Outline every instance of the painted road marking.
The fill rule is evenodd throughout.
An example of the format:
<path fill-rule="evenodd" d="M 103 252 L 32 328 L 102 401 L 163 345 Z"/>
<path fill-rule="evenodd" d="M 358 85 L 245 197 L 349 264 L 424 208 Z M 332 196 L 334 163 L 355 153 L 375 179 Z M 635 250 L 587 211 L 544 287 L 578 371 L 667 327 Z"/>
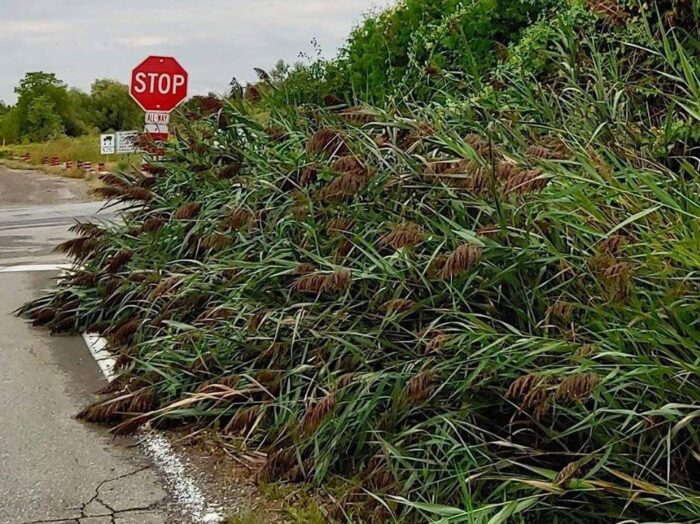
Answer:
<path fill-rule="evenodd" d="M 219 512 L 221 507 L 208 503 L 203 493 L 187 473 L 185 465 L 171 445 L 165 437 L 151 429 L 142 429 L 138 431 L 139 439 L 139 444 L 165 479 L 166 485 L 178 505 L 189 514 L 192 522 L 207 524 L 214 524 L 222 522 L 224 518 Z M 106 379 L 110 382 L 115 378 L 114 367 L 116 360 L 106 349 L 107 341 L 103 338 L 95 334 L 82 334 L 83 339 Z M 0 268 L 0 273 L 11 273 L 41 271 L 61 271 L 74 267 L 68 264 L 46 265 L 29 265 Z"/>
<path fill-rule="evenodd" d="M 70 264 L 38 264 L 36 265 L 23 265 L 7 267 L 0 267 L 0 273 L 32 272 L 35 271 L 58 271 L 71 269 L 73 266 Z"/>

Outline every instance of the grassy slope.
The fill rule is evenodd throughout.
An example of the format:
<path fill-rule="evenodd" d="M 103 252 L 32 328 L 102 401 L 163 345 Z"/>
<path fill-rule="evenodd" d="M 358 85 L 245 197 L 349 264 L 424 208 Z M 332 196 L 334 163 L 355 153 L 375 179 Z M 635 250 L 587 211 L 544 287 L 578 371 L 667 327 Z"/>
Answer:
<path fill-rule="evenodd" d="M 242 437 L 271 451 L 263 479 L 326 482 L 339 475 L 352 481 L 341 506 L 346 515 L 362 521 L 384 521 L 392 515 L 418 520 L 442 517 L 455 522 L 615 522 L 621 518 L 686 523 L 700 518 L 697 478 L 697 417 L 700 395 L 698 337 L 700 182 L 696 157 L 698 72 L 690 59 L 698 26 L 688 7 L 662 16 L 623 9 L 611 2 L 592 2 L 595 14 L 579 4 L 532 27 L 465 100 L 463 78 L 443 72 L 437 102 L 429 106 L 408 98 L 398 107 L 331 109 L 287 106 L 278 95 L 254 103 L 231 101 L 218 115 L 191 124 L 170 151 L 156 180 L 132 174 L 110 179 L 110 195 L 147 204 L 121 227 L 107 230 L 84 226 L 81 239 L 65 246 L 84 266 L 54 294 L 29 305 L 25 313 L 56 331 L 91 329 L 104 333 L 119 356 L 122 376 L 102 400 L 81 414 L 86 420 L 112 422 L 125 432 L 148 420 L 157 425 L 190 423 L 217 426 L 227 438 Z"/>

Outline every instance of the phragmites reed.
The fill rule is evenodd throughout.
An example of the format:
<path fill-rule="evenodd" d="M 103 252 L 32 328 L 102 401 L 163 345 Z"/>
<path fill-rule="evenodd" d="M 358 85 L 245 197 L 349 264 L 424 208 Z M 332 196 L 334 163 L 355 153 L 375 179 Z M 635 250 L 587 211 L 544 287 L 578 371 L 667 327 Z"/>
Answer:
<path fill-rule="evenodd" d="M 430 354 L 437 353 L 447 344 L 452 337 L 449 335 L 442 333 L 435 333 L 426 341 L 425 346 L 425 350 L 426 354 Z"/>
<path fill-rule="evenodd" d="M 295 454 L 293 449 L 283 448 L 274 451 L 268 455 L 267 460 L 264 466 L 258 473 L 258 480 L 262 482 L 270 482 L 278 479 L 282 477 L 291 470 L 295 462 Z"/>
<path fill-rule="evenodd" d="M 32 325 L 35 327 L 44 326 L 53 321 L 56 316 L 56 310 L 53 308 L 45 307 L 32 314 Z"/>
<path fill-rule="evenodd" d="M 160 217 L 150 217 L 145 220 L 141 228 L 143 232 L 148 233 L 153 233 L 161 229 L 167 222 L 164 218 Z"/>
<path fill-rule="evenodd" d="M 437 181 L 450 187 L 462 189 L 466 190 L 477 195 L 485 194 L 489 187 L 489 176 L 485 168 L 475 161 L 471 160 L 462 159 L 460 160 L 443 160 L 429 163 L 423 175 L 428 179 Z"/>
<path fill-rule="evenodd" d="M 528 374 L 517 378 L 510 385 L 505 394 L 506 398 L 517 399 L 522 400 L 519 409 L 522 411 L 531 410 L 535 420 L 541 419 L 548 411 L 551 406 L 552 396 L 549 390 L 550 380 L 535 374 Z"/>
<path fill-rule="evenodd" d="M 312 164 L 304 167 L 301 172 L 299 179 L 299 184 L 303 187 L 313 184 L 318 180 L 318 177 L 321 170 L 317 165 Z"/>
<path fill-rule="evenodd" d="M 540 191 L 546 187 L 549 181 L 543 174 L 542 170 L 536 169 L 524 170 L 507 162 L 500 162 L 497 167 L 497 177 L 502 186 L 504 193 L 508 194 L 513 193 L 525 194 Z"/>
<path fill-rule="evenodd" d="M 318 428 L 326 417 L 335 409 L 337 401 L 336 395 L 335 393 L 331 393 L 321 399 L 306 411 L 301 423 L 302 428 L 304 433 L 308 435 L 313 434 Z"/>
<path fill-rule="evenodd" d="M 331 168 L 333 172 L 340 173 L 363 173 L 366 171 L 365 167 L 361 163 L 359 158 L 353 155 L 347 155 L 337 159 L 333 164 Z"/>
<path fill-rule="evenodd" d="M 105 233 L 102 227 L 96 224 L 90 223 L 78 222 L 68 230 L 71 232 L 82 237 L 87 237 L 96 238 L 101 236 Z"/>
<path fill-rule="evenodd" d="M 130 186 L 130 183 L 121 177 L 117 175 L 111 173 L 107 173 L 99 176 L 99 180 L 105 184 L 106 186 L 110 186 L 118 188 L 126 188 Z"/>
<path fill-rule="evenodd" d="M 175 212 L 173 215 L 173 218 L 178 220 L 191 219 L 197 216 L 201 209 L 201 204 L 194 202 L 190 202 L 181 205 Z"/>
<path fill-rule="evenodd" d="M 316 271 L 316 267 L 314 265 L 307 263 L 301 263 L 296 267 L 295 272 L 298 275 L 307 275 Z"/>
<path fill-rule="evenodd" d="M 359 106 L 352 106 L 341 112 L 340 115 L 344 120 L 356 126 L 360 126 L 368 124 L 374 121 L 374 117 L 367 107 Z"/>
<path fill-rule="evenodd" d="M 55 249 L 56 252 L 63 253 L 79 261 L 84 260 L 98 252 L 101 246 L 100 241 L 96 238 L 92 236 L 87 236 L 83 237 L 80 237 L 66 241 L 58 245 Z"/>
<path fill-rule="evenodd" d="M 245 88 L 244 95 L 244 99 L 249 102 L 254 103 L 260 102 L 263 98 L 262 89 L 256 84 L 248 84 Z"/>
<path fill-rule="evenodd" d="M 548 322 L 552 318 L 565 322 L 568 322 L 572 320 L 575 309 L 575 304 L 564 301 L 557 301 L 547 308 L 546 315 L 546 319 Z"/>
<path fill-rule="evenodd" d="M 587 399 L 592 395 L 600 380 L 599 376 L 593 373 L 586 373 L 582 374 L 578 373 L 567 376 L 560 382 L 555 391 L 554 395 L 557 400 L 564 399 L 579 401 L 583 401 Z"/>
<path fill-rule="evenodd" d="M 219 170 L 218 173 L 219 178 L 224 179 L 231 179 L 235 178 L 239 176 L 241 171 L 241 166 L 238 162 L 233 162 L 228 164 Z"/>
<path fill-rule="evenodd" d="M 182 278 L 178 276 L 171 276 L 164 279 L 157 285 L 153 291 L 150 296 L 151 300 L 154 300 L 164 296 L 175 292 L 179 287 L 182 283 Z"/>
<path fill-rule="evenodd" d="M 394 250 L 398 250 L 402 248 L 412 248 L 422 242 L 424 238 L 421 228 L 416 223 L 405 223 L 396 227 L 390 232 L 379 240 L 380 245 L 390 247 Z"/>
<path fill-rule="evenodd" d="M 224 228 L 232 230 L 240 230 L 249 225 L 254 218 L 252 213 L 244 208 L 235 208 L 221 220 L 221 224 Z"/>
<path fill-rule="evenodd" d="M 483 258 L 483 251 L 481 247 L 474 244 L 463 244 L 450 254 L 445 261 L 440 272 L 440 276 L 445 279 L 456 277 L 468 270 L 478 263 Z"/>
<path fill-rule="evenodd" d="M 249 319 L 246 327 L 247 333 L 251 334 L 257 331 L 261 327 L 264 322 L 268 312 L 264 309 L 260 309 L 253 314 Z"/>
<path fill-rule="evenodd" d="M 415 302 L 413 300 L 402 298 L 398 298 L 389 301 L 383 304 L 380 309 L 388 315 L 402 313 L 411 310 L 415 306 Z"/>
<path fill-rule="evenodd" d="M 366 185 L 369 180 L 369 176 L 363 172 L 350 172 L 339 175 L 335 178 L 319 192 L 320 200 L 329 201 L 338 200 L 354 196 Z"/>
<path fill-rule="evenodd" d="M 134 318 L 125 321 L 116 328 L 110 335 L 110 339 L 117 344 L 122 345 L 128 343 L 139 328 L 142 322 L 142 320 L 138 318 Z"/>
<path fill-rule="evenodd" d="M 484 139 L 481 135 L 475 133 L 471 133 L 465 136 L 464 141 L 475 151 L 480 155 L 485 158 L 489 156 L 489 152 L 490 148 L 488 140 Z"/>
<path fill-rule="evenodd" d="M 130 262 L 133 256 L 133 252 L 124 248 L 114 255 L 109 261 L 105 269 L 107 273 L 111 273 L 113 274 L 119 272 L 124 266 Z"/>
<path fill-rule="evenodd" d="M 433 395 L 434 389 L 435 374 L 429 371 L 425 371 L 415 375 L 408 380 L 402 394 L 403 398 L 412 404 L 418 404 L 424 402 Z"/>
<path fill-rule="evenodd" d="M 352 276 L 349 270 L 341 270 L 330 274 L 317 272 L 303 275 L 297 278 L 292 285 L 292 289 L 297 292 L 315 294 L 327 292 L 341 292 L 349 288 L 352 282 Z"/>
<path fill-rule="evenodd" d="M 605 253 L 609 255 L 614 256 L 618 255 L 623 249 L 627 243 L 628 240 L 626 236 L 622 235 L 612 235 L 599 243 L 598 248 L 600 252 Z"/>
<path fill-rule="evenodd" d="M 344 239 L 337 245 L 334 251 L 334 260 L 338 263 L 344 261 L 347 256 L 353 251 L 354 245 L 350 240 Z"/>
<path fill-rule="evenodd" d="M 328 222 L 327 229 L 329 235 L 346 233 L 351 231 L 352 227 L 354 224 L 354 219 L 347 217 L 337 217 L 332 219 Z"/>
<path fill-rule="evenodd" d="M 233 240 L 230 236 L 220 233 L 213 233 L 203 237 L 201 243 L 202 248 L 212 251 L 220 251 L 229 247 L 233 244 Z"/>
<path fill-rule="evenodd" d="M 630 274 L 631 268 L 630 264 L 626 262 L 618 262 L 613 264 L 606 268 L 603 272 L 603 276 L 608 279 L 613 280 L 619 280 Z"/>
<path fill-rule="evenodd" d="M 306 148 L 307 153 L 312 154 L 324 154 L 336 156 L 344 156 L 349 152 L 341 133 L 338 130 L 326 128 L 316 131 L 309 141 Z"/>
<path fill-rule="evenodd" d="M 261 416 L 262 410 L 260 406 L 253 406 L 251 407 L 238 409 L 235 414 L 226 425 L 223 430 L 223 434 L 242 434 L 251 430 Z"/>

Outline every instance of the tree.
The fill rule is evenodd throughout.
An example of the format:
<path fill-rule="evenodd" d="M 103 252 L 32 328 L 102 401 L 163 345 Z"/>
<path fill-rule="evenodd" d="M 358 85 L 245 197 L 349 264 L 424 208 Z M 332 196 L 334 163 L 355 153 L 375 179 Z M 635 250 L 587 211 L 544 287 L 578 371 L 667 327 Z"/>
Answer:
<path fill-rule="evenodd" d="M 102 131 L 134 129 L 143 126 L 143 112 L 131 98 L 129 94 L 128 86 L 117 81 L 109 79 L 98 79 L 92 84 L 90 93 L 92 114 L 92 123 Z"/>
<path fill-rule="evenodd" d="M 54 136 L 59 129 L 70 136 L 77 136 L 86 132 L 86 124 L 77 113 L 73 104 L 66 84 L 57 78 L 55 74 L 40 72 L 28 72 L 15 88 L 18 99 L 15 107 L 20 139 L 35 140 L 37 136 Z M 44 122 L 50 126 L 45 132 L 37 129 L 38 122 Z M 30 108 L 33 112 L 30 118 Z"/>
<path fill-rule="evenodd" d="M 45 141 L 60 135 L 64 134 L 65 129 L 61 118 L 56 111 L 55 105 L 47 95 L 42 95 L 33 99 L 29 104 L 27 112 L 27 118 L 28 128 L 25 135 L 32 141 Z"/>

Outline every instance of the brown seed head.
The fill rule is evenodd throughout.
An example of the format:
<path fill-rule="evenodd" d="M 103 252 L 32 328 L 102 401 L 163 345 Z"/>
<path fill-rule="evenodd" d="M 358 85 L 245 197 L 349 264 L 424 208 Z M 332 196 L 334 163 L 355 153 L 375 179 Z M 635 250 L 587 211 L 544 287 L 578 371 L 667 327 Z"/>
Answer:
<path fill-rule="evenodd" d="M 179 220 L 190 219 L 196 217 L 199 213 L 201 209 L 201 204 L 194 202 L 190 202 L 182 205 L 174 212 L 173 218 Z"/>
<path fill-rule="evenodd" d="M 351 197 L 358 193 L 369 181 L 369 177 L 364 173 L 351 172 L 342 174 L 335 178 L 319 192 L 319 197 L 324 201 L 330 201 L 341 200 L 347 197 Z"/>
<path fill-rule="evenodd" d="M 307 145 L 306 152 L 312 154 L 324 154 L 338 156 L 342 156 L 348 154 L 348 149 L 340 132 L 333 129 L 326 128 L 319 130 L 312 136 Z"/>
<path fill-rule="evenodd" d="M 415 303 L 413 300 L 401 298 L 397 298 L 389 301 L 383 304 L 380 309 L 388 315 L 396 314 L 408 311 L 414 307 Z"/>
<path fill-rule="evenodd" d="M 396 227 L 388 234 L 380 238 L 379 243 L 383 246 L 388 246 L 395 250 L 398 250 L 405 247 L 410 249 L 423 241 L 424 237 L 422 230 L 416 223 L 405 223 Z"/>
<path fill-rule="evenodd" d="M 232 162 L 221 169 L 218 174 L 219 178 L 224 179 L 230 179 L 235 178 L 240 175 L 241 169 L 241 165 L 236 162 Z"/>
<path fill-rule="evenodd" d="M 440 273 L 441 277 L 445 279 L 451 278 L 457 276 L 470 269 L 482 259 L 483 255 L 483 251 L 481 247 L 473 244 L 463 244 L 454 251 L 447 259 L 444 264 Z"/>
<path fill-rule="evenodd" d="M 595 373 L 587 373 L 585 374 L 573 374 L 566 377 L 559 384 L 555 392 L 555 399 L 565 399 L 579 401 L 584 401 L 590 397 L 598 384 L 600 379 Z"/>
<path fill-rule="evenodd" d="M 248 432 L 255 424 L 262 411 L 259 406 L 253 406 L 248 408 L 240 408 L 223 429 L 223 434 L 240 434 Z"/>
<path fill-rule="evenodd" d="M 418 404 L 423 402 L 429 398 L 433 394 L 435 377 L 434 373 L 428 371 L 426 372 L 422 372 L 412 377 L 407 383 L 403 391 L 403 396 L 410 404 Z"/>
<path fill-rule="evenodd" d="M 125 249 L 120 251 L 111 258 L 107 265 L 105 269 L 109 273 L 113 274 L 119 272 L 124 266 L 130 262 L 133 256 L 133 252 Z"/>
<path fill-rule="evenodd" d="M 374 121 L 374 117 L 368 109 L 362 106 L 353 106 L 340 113 L 341 118 L 350 123 L 357 126 L 365 125 L 370 123 Z"/>
<path fill-rule="evenodd" d="M 606 239 L 601 242 L 598 247 L 600 252 L 608 254 L 612 256 L 617 256 L 627 243 L 627 237 L 623 235 L 614 235 Z"/>
<path fill-rule="evenodd" d="M 328 222 L 327 229 L 329 234 L 340 234 L 344 233 L 349 232 L 354 224 L 354 220 L 350 218 L 346 217 L 336 217 Z"/>
<path fill-rule="evenodd" d="M 166 220 L 160 217 L 152 217 L 145 220 L 142 227 L 142 231 L 148 233 L 152 233 L 157 231 L 163 227 L 166 223 Z"/>
<path fill-rule="evenodd" d="M 312 434 L 316 431 L 323 421 L 335 408 L 337 401 L 335 393 L 331 393 L 321 399 L 307 411 L 303 418 L 301 423 L 304 433 L 308 435 Z"/>

